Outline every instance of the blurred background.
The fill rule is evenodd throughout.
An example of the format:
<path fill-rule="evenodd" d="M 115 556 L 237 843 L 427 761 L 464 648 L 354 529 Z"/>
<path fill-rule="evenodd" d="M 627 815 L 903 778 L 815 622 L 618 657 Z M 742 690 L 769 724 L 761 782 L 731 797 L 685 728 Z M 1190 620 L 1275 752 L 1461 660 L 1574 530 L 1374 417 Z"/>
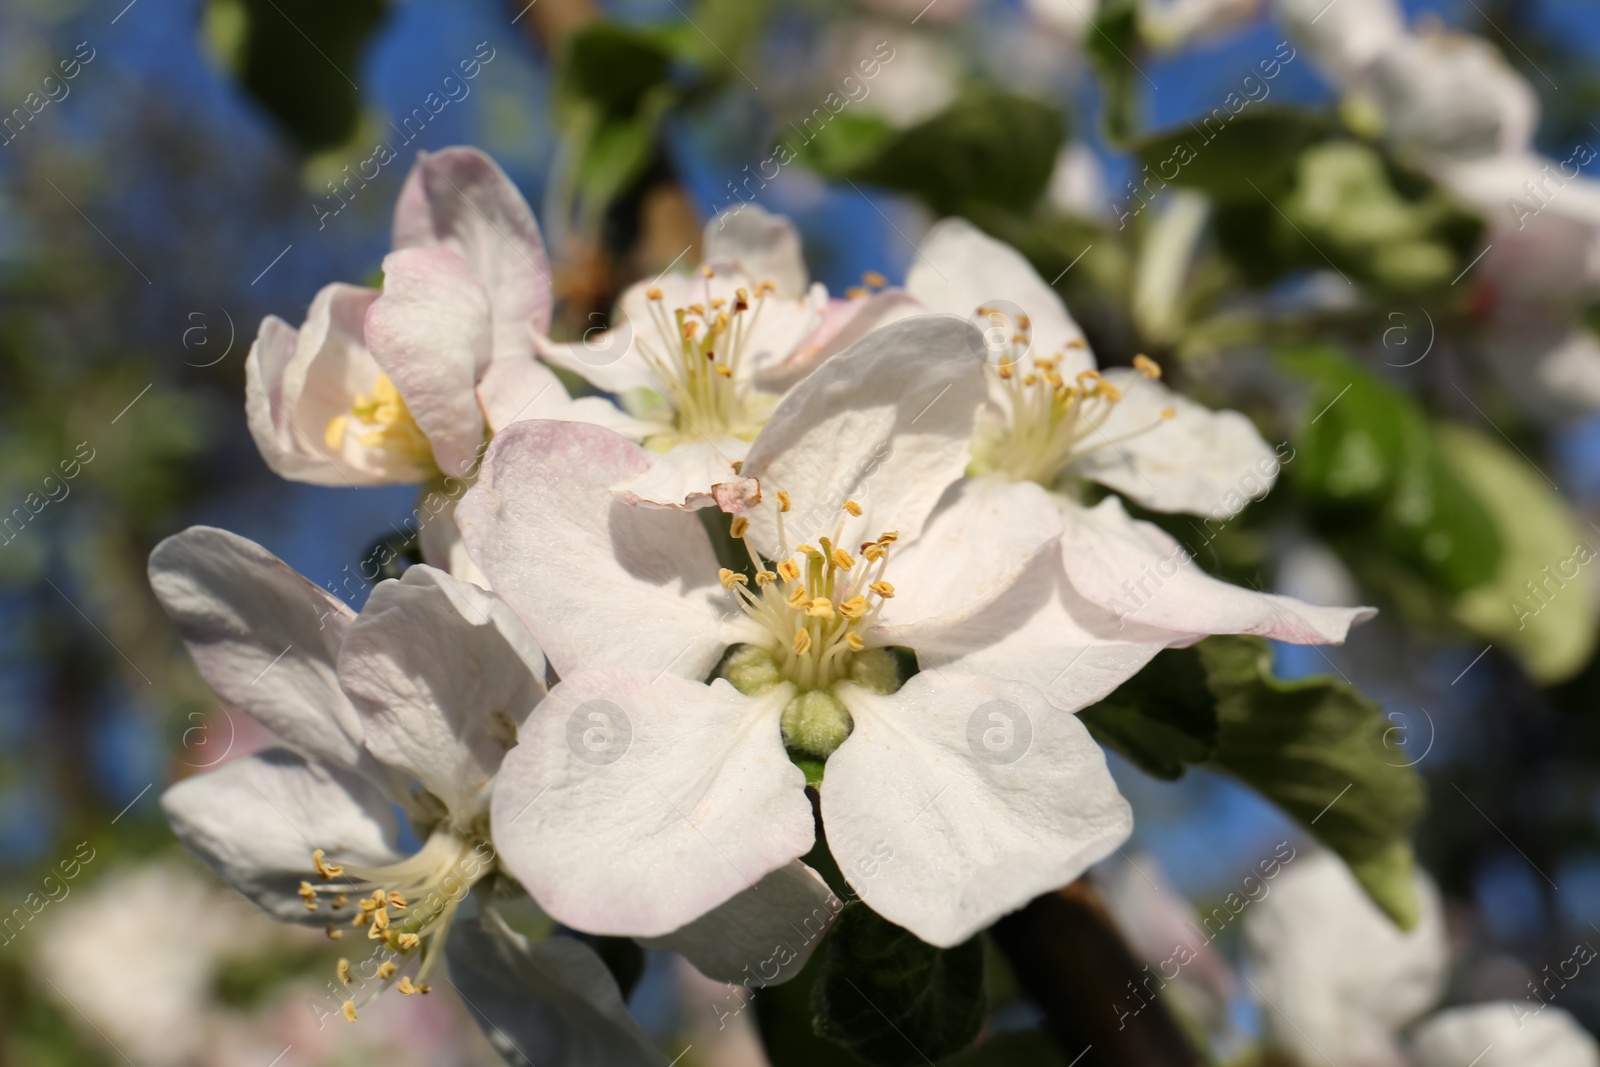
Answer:
<path fill-rule="evenodd" d="M 354 1026 L 320 1026 L 308 1007 L 333 949 L 255 914 L 174 844 L 155 803 L 166 784 L 262 746 L 259 727 L 217 705 L 147 589 L 144 560 L 158 539 L 198 522 L 243 533 L 359 608 L 375 577 L 361 562 L 411 511 L 412 490 L 327 490 L 277 479 L 260 460 L 243 420 L 243 360 L 263 314 L 299 321 L 319 286 L 376 277 L 397 189 L 417 150 L 474 143 L 498 160 L 533 203 L 555 260 L 564 336 L 603 322 L 623 285 L 697 254 L 701 224 L 718 210 L 748 198 L 796 219 L 814 277 L 841 293 L 871 270 L 902 281 L 920 235 L 942 214 L 961 213 L 1024 250 L 1064 294 L 1106 363 L 1157 354 L 1182 388 L 1210 404 L 1242 408 L 1303 458 L 1201 557 L 1216 572 L 1320 601 L 1378 603 L 1385 612 L 1342 649 L 1276 649 L 1281 675 L 1340 675 L 1376 700 L 1389 720 L 1380 755 L 1425 777 L 1430 801 L 1416 828 L 1416 852 L 1445 894 L 1453 957 L 1447 1002 L 1523 997 L 1540 969 L 1600 935 L 1600 689 L 1593 576 L 1547 585 L 1541 568 L 1600 538 L 1600 355 L 1591 352 L 1600 304 L 1575 267 L 1545 281 L 1514 220 L 1442 189 L 1430 133 L 1393 117 L 1382 130 L 1300 38 L 1231 146 L 1194 165 L 1186 192 L 1208 211 L 1186 229 L 1184 197 L 1135 212 L 1168 130 L 1199 123 L 1290 36 L 1268 4 L 872 0 L 535 0 L 3 0 L 0 15 L 0 314 L 0 919 L 0 1065 L 475 1064 L 498 1062 L 457 1000 L 383 998 Z M 1403 5 L 1417 32 L 1467 31 L 1486 40 L 1539 99 L 1533 150 L 1560 161 L 1600 136 L 1600 13 L 1580 0 L 1443 0 Z M 1281 841 L 1304 839 L 1285 814 L 1225 776 L 1199 767 L 1168 783 L 1113 758 L 1139 821 L 1132 846 L 1204 912 Z M 717 1031 L 705 982 L 655 956 L 631 1001 L 647 1028 L 688 1063 L 761 1063 L 748 1030 Z M 986 1062 L 1054 1062 L 1035 1032 L 1038 1008 L 1001 991 Z M 1434 508 L 1421 524 L 1359 478 L 1358 446 L 1370 443 Z M 1261 1008 L 1242 995 L 1229 1002 L 1210 1055 L 1235 1061 L 1262 1030 Z M 1561 991 L 1560 1006 L 1600 1030 L 1600 972 L 1588 968 Z M 1549 197 L 1553 231 L 1583 230 Z M 1153 267 L 1152 245 L 1180 266 L 1172 279 Z M 775 143 L 805 148 L 774 167 Z M 1418 432 L 1384 454 L 1395 426 Z M 1237 930 L 1217 942 L 1237 962 Z"/>

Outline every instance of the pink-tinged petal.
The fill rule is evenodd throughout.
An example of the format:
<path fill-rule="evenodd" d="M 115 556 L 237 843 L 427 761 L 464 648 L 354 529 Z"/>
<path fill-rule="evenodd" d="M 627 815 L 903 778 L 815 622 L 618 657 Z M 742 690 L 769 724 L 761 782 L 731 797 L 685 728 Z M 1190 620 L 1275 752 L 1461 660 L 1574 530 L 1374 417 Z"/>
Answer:
<path fill-rule="evenodd" d="M 828 760 L 821 804 L 829 846 L 846 880 L 870 908 L 930 943 L 944 948 L 958 944 L 1039 894 L 1065 885 L 1122 844 L 1132 831 L 1132 812 L 1111 779 L 1103 753 L 1077 717 L 1063 714 L 1026 685 L 973 675 L 925 671 L 914 676 L 894 695 L 876 695 L 847 683 L 837 687 L 855 722 L 853 733 Z"/>
<path fill-rule="evenodd" d="M 1053 551 L 1061 529 L 1060 507 L 1052 495 L 1035 483 L 983 478 L 959 481 L 935 511 L 921 537 L 908 545 L 891 545 L 886 576 L 895 584 L 895 596 L 884 603 L 880 618 L 891 633 L 952 628 L 973 617 L 1009 591 L 1033 559 L 1046 550 Z"/>
<path fill-rule="evenodd" d="M 1282 464 L 1247 416 L 1233 410 L 1214 411 L 1128 368 L 1115 368 L 1104 373 L 1122 394 L 1097 432 L 1084 439 L 1083 454 L 1070 465 L 1070 474 L 1106 485 L 1149 509 L 1167 512 L 1189 512 L 1224 520 L 1270 489 Z"/>
<path fill-rule="evenodd" d="M 685 956 L 703 975 L 729 984 L 755 979 L 752 989 L 781 984 L 798 975 L 844 905 L 815 871 L 798 860 L 776 870 L 695 921 L 671 933 L 639 941 L 644 947 L 675 951 Z"/>
<path fill-rule="evenodd" d="M 814 842 L 813 818 L 802 771 L 785 754 L 778 720 L 793 688 L 784 684 L 758 697 L 743 696 L 723 679 L 710 684 L 666 674 L 619 670 L 566 676 L 523 726 L 521 743 L 509 754 L 495 786 L 490 818 L 501 860 L 548 914 L 569 926 L 592 933 L 654 937 L 680 930 L 807 852 Z"/>
<path fill-rule="evenodd" d="M 380 582 L 348 632 L 337 662 L 341 684 L 365 722 L 365 746 L 377 759 L 408 774 L 439 800 L 463 829 L 487 807 L 491 781 L 507 751 L 516 743 L 518 728 L 545 693 L 543 655 L 511 610 L 497 597 L 432 567 L 420 565 L 409 568 L 401 579 Z"/>
<path fill-rule="evenodd" d="M 711 440 L 705 439 L 678 445 L 663 453 L 653 453 L 650 465 L 644 472 L 614 487 L 619 497 L 631 504 L 647 507 L 677 509 L 695 509 L 715 505 L 720 489 L 725 494 L 749 483 L 732 466 L 743 460 L 749 447 L 748 442 L 722 434 Z"/>
<path fill-rule="evenodd" d="M 1045 552 L 1034 558 L 1007 593 L 979 612 L 944 625 L 934 622 L 886 627 L 889 642 L 915 649 L 922 669 L 975 674 L 1028 683 L 1062 712 L 1075 712 L 1101 700 L 1144 667 L 1162 649 L 1194 638 L 1125 621 L 1079 595 L 1067 581 L 1057 553 Z"/>
<path fill-rule="evenodd" d="M 1315 606 L 1287 597 L 1232 585 L 1204 574 L 1178 542 L 1152 524 L 1131 519 L 1117 498 L 1109 497 L 1091 510 L 1071 505 L 1066 513 L 1061 545 L 1064 568 L 1073 587 L 1087 599 L 1112 613 L 1116 618 L 1143 627 L 1159 627 L 1181 635 L 1252 634 L 1296 644 L 1342 644 L 1351 625 L 1373 618 L 1377 609 Z"/>
<path fill-rule="evenodd" d="M 464 258 L 445 247 L 430 247 L 393 252 L 384 259 L 385 284 L 383 292 L 367 314 L 366 335 L 374 359 L 393 382 L 428 441 L 439 469 L 447 475 L 464 476 L 475 467 L 486 429 L 475 391 L 477 376 L 490 359 L 490 324 L 488 299 Z"/>
<path fill-rule="evenodd" d="M 719 629 L 719 613 L 739 615 L 718 582 L 718 563 L 702 524 L 693 514 L 633 507 L 618 499 L 611 488 L 646 471 L 650 453 L 610 430 L 578 423 L 519 421 L 500 433 L 490 446 L 479 481 L 457 508 L 456 520 L 471 555 L 496 590 L 522 617 L 560 675 L 612 666 L 672 672 L 687 677 L 704 678 L 729 643 Z"/>
<path fill-rule="evenodd" d="M 307 910 L 297 891 L 302 881 L 318 881 L 312 869 L 312 851 L 321 848 L 332 863 L 380 866 L 400 860 L 399 829 L 393 809 L 381 791 L 359 775 L 310 762 L 285 749 L 271 749 L 174 784 L 161 797 L 162 808 L 179 839 L 232 886 L 278 919 L 322 926 L 332 921 L 348 922 L 348 915 L 333 915 L 326 904 L 315 911 Z"/>
<path fill-rule="evenodd" d="M 308 310 L 306 321 L 297 333 L 269 316 L 246 362 L 247 413 L 252 433 L 269 467 L 285 478 L 315 484 L 345 487 L 413 483 L 425 480 L 431 472 L 425 467 L 384 449 L 362 445 L 358 433 L 346 433 L 338 446 L 327 443 L 329 423 L 348 414 L 359 396 L 371 394 L 381 371 L 365 343 L 365 317 L 379 293 L 374 290 L 336 283 L 319 290 Z"/>
<path fill-rule="evenodd" d="M 802 244 L 798 231 L 788 218 L 770 213 L 751 202 L 721 214 L 707 223 L 703 234 L 702 257 L 707 264 L 725 261 L 735 264 L 756 281 L 773 281 L 778 296 L 793 299 L 801 298 L 807 290 L 808 275 L 802 252 Z"/>
<path fill-rule="evenodd" d="M 830 358 L 849 347 L 874 330 L 916 315 L 928 313 L 917 300 L 904 290 L 890 289 L 869 296 L 827 301 L 818 326 L 788 358 L 762 370 L 756 381 L 764 388 L 778 392 L 785 391 Z"/>
<path fill-rule="evenodd" d="M 907 277 L 906 290 L 930 312 L 957 315 L 980 324 L 998 363 L 1001 351 L 1008 353 L 1012 335 L 1027 319 L 1033 357 L 1064 355 L 1061 372 L 1067 379 L 1096 365 L 1080 329 L 1053 288 L 1042 279 L 1024 257 L 1013 248 L 983 233 L 965 219 L 947 218 L 936 224 L 923 240 Z"/>
<path fill-rule="evenodd" d="M 252 716 L 292 747 L 323 762 L 351 769 L 364 765 L 363 726 L 359 715 L 339 687 L 335 663 L 355 613 L 254 542 L 220 529 L 195 526 L 162 541 L 151 554 L 149 569 L 152 588 L 186 643 L 200 672 L 227 704 Z"/>
<path fill-rule="evenodd" d="M 741 473 L 760 482 L 763 504 L 749 512 L 753 543 L 772 558 L 783 558 L 778 533 L 777 492 L 787 492 L 793 508 L 783 517 L 788 550 L 822 536 L 834 537 L 841 518 L 847 519 L 837 543 L 851 546 L 893 529 L 907 542 L 915 539 L 936 502 L 965 469 L 975 412 L 985 395 L 979 334 L 970 324 L 948 316 L 920 316 L 875 331 L 807 377 L 783 399 L 751 447 Z M 840 508 L 847 499 L 858 503 L 863 515 L 852 519 Z"/>
<path fill-rule="evenodd" d="M 637 441 L 661 430 L 658 425 L 637 420 L 603 398 L 595 397 L 571 398 L 557 376 L 535 358 L 494 360 L 486 369 L 478 385 L 478 397 L 492 432 L 497 432 L 517 421 L 540 420 L 583 422 L 606 427 Z"/>
<path fill-rule="evenodd" d="M 493 321 L 493 357 L 498 358 L 531 354 L 533 333 L 548 331 L 553 303 L 550 268 L 538 225 L 526 200 L 496 163 L 477 148 L 453 147 L 434 153 L 420 152 L 397 201 L 392 244 L 396 250 L 443 244 L 463 257 L 488 295 Z"/>

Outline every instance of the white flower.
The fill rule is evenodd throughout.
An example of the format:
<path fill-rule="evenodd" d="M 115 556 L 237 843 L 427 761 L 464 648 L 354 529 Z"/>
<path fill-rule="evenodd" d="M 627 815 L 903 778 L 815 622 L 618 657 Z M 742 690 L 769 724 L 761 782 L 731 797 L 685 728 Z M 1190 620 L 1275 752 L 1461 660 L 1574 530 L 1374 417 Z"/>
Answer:
<path fill-rule="evenodd" d="M 808 284 L 799 235 L 791 223 L 752 204 L 744 204 L 708 222 L 703 238 L 705 262 L 693 274 L 669 274 L 630 287 L 619 302 L 620 322 L 613 328 L 571 345 L 538 338 L 540 356 L 618 397 L 633 419 L 609 424 L 656 453 L 656 463 L 622 490 L 630 501 L 664 507 L 698 507 L 710 504 L 716 487 L 737 482 L 737 467 L 784 390 L 867 331 L 912 310 L 911 302 L 899 291 L 861 292 L 844 301 L 831 301 L 821 283 Z"/>
<path fill-rule="evenodd" d="M 1136 368 L 1099 371 L 1078 327 L 1061 301 L 1020 254 L 957 218 L 938 223 L 924 241 L 908 279 L 907 290 L 931 310 L 974 316 L 984 322 L 991 361 L 991 399 L 973 443 L 973 492 L 993 496 L 1000 511 L 1021 510 L 1046 487 L 1060 510 L 1062 528 L 1052 573 L 1039 575 L 1044 586 L 1059 585 L 1069 614 L 1079 598 L 1113 615 L 1120 625 L 1137 624 L 1122 635 L 1148 658 L 1167 645 L 1188 644 L 1207 634 L 1248 633 L 1300 644 L 1342 642 L 1350 625 L 1370 617 L 1374 610 L 1310 606 L 1288 597 L 1233 586 L 1204 575 L 1177 541 L 1150 523 L 1132 520 L 1115 495 L 1091 507 L 1078 501 L 1088 482 L 1099 483 L 1154 511 L 1196 513 L 1224 523 L 1272 484 L 1281 463 L 1244 415 L 1212 411 L 1164 387 L 1154 362 L 1139 357 Z M 1069 711 L 1082 707 L 1045 689 L 1048 697 Z"/>
<path fill-rule="evenodd" d="M 1453 1067 L 1470 1063 L 1477 1067 L 1600 1067 L 1600 1048 L 1593 1037 L 1566 1012 L 1554 1006 L 1543 1007 L 1535 1014 L 1516 1002 L 1506 1001 L 1452 1008 L 1433 1015 L 1418 1027 L 1414 1036 L 1414 1062 L 1417 1067 Z"/>
<path fill-rule="evenodd" d="M 179 838 L 233 886 L 278 919 L 325 927 L 329 938 L 349 942 L 355 967 L 341 960 L 334 988 L 353 1022 L 358 1004 L 393 985 L 405 993 L 426 992 L 458 910 L 476 931 L 489 922 L 468 890 L 497 869 L 487 818 L 491 782 L 523 721 L 544 694 L 544 657 L 512 613 L 492 595 L 430 567 L 419 565 L 376 587 L 359 617 L 253 542 L 213 528 L 195 527 L 166 540 L 151 554 L 151 584 L 188 645 L 199 669 L 226 703 L 255 717 L 286 743 L 178 783 L 164 793 L 161 805 Z M 581 945 L 528 948 L 507 938 L 503 952 L 542 961 L 545 982 L 567 990 L 559 998 L 544 987 L 520 991 L 550 1015 L 611 1048 L 633 1049 L 630 1062 L 649 1063 L 648 1045 L 622 1009 L 615 988 L 597 980 L 605 968 Z M 423 845 L 405 854 L 399 812 Z"/>
<path fill-rule="evenodd" d="M 966 465 L 973 415 L 983 396 L 977 332 L 957 319 L 921 316 L 880 329 L 821 367 L 786 396 L 749 450 L 744 472 L 761 484 L 761 500 L 733 522 L 755 568 L 753 580 L 720 566 L 696 516 L 628 506 L 610 490 L 649 464 L 647 452 L 613 433 L 565 423 L 528 424 L 507 430 L 490 448 L 483 478 L 462 503 L 459 520 L 472 557 L 532 628 L 563 680 L 527 724 L 497 783 L 491 815 L 505 862 L 549 914 L 582 930 L 648 936 L 681 926 L 792 863 L 815 841 L 805 776 L 785 749 L 826 766 L 820 806 L 830 848 L 850 886 L 875 910 L 935 945 L 954 945 L 1039 893 L 1071 880 L 1126 839 L 1132 819 L 1085 727 L 1040 697 L 1039 686 L 1083 656 L 1074 687 L 1111 688 L 1136 670 L 1105 611 L 1068 615 L 1050 583 L 1018 583 L 1059 532 L 1058 510 L 1041 489 L 1000 502 L 979 482 L 929 512 Z M 597 715 L 630 738 L 620 757 L 599 765 L 562 741 Z M 923 669 L 899 687 L 893 645 L 913 650 Z M 720 678 L 704 681 L 732 649 Z"/>
<path fill-rule="evenodd" d="M 1308 852 L 1286 865 L 1268 896 L 1252 905 L 1245 918 L 1245 934 L 1252 966 L 1252 982 L 1262 1001 L 1270 1034 L 1302 1064 L 1331 1064 L 1335 1067 L 1405 1067 L 1397 1034 L 1434 1004 L 1444 989 L 1448 953 L 1438 892 L 1420 870 L 1412 881 L 1420 909 L 1416 928 L 1404 934 L 1375 907 L 1340 858 L 1325 852 Z"/>

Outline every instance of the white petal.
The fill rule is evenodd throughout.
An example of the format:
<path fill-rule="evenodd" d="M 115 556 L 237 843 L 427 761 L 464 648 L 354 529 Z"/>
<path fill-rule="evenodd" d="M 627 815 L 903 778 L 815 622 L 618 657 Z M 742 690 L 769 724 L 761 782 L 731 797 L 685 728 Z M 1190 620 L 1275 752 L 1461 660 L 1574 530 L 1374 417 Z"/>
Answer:
<path fill-rule="evenodd" d="M 430 247 L 393 252 L 384 258 L 385 287 L 367 315 L 367 337 L 374 358 L 393 381 L 417 423 L 427 437 L 441 472 L 463 476 L 473 468 L 486 430 L 475 390 L 478 374 L 489 362 L 491 338 L 488 299 L 465 260 L 447 247 Z"/>
<path fill-rule="evenodd" d="M 366 747 L 377 759 L 412 776 L 441 801 L 463 830 L 487 807 L 490 782 L 517 737 L 517 730 L 544 694 L 542 653 L 507 606 L 498 598 L 430 566 L 410 567 L 401 579 L 379 582 L 347 635 L 338 662 L 340 681 L 366 723 Z"/>
<path fill-rule="evenodd" d="M 744 459 L 749 447 L 747 442 L 722 434 L 712 440 L 704 439 L 675 446 L 665 453 L 651 453 L 650 466 L 642 473 L 613 487 L 618 495 L 630 504 L 656 508 L 693 509 L 713 505 L 717 487 L 731 483 L 741 484 L 745 481 L 732 465 Z"/>
<path fill-rule="evenodd" d="M 1284 596 L 1232 585 L 1205 574 L 1178 542 L 1152 524 L 1131 519 L 1117 498 L 1109 497 L 1091 510 L 1068 504 L 1061 543 L 1064 567 L 1072 586 L 1086 598 L 1129 623 L 1196 635 L 1244 632 L 1296 644 L 1342 644 L 1350 626 L 1374 617 L 1376 609 L 1315 606 Z"/>
<path fill-rule="evenodd" d="M 1235 411 L 1213 411 L 1127 368 L 1117 368 L 1104 374 L 1123 394 L 1098 432 L 1086 439 L 1085 447 L 1094 449 L 1071 463 L 1071 474 L 1105 484 L 1151 510 L 1202 514 L 1225 520 L 1270 489 L 1282 464 L 1247 417 Z M 1162 418 L 1168 408 L 1174 415 Z"/>
<path fill-rule="evenodd" d="M 516 421 L 547 420 L 584 422 L 605 426 L 638 441 L 660 428 L 633 418 L 606 400 L 596 397 L 571 398 L 557 376 L 536 359 L 508 359 L 492 361 L 479 381 L 478 397 L 492 431 L 497 432 Z"/>
<path fill-rule="evenodd" d="M 839 543 L 851 545 L 894 529 L 907 541 L 914 540 L 935 503 L 965 469 L 975 410 L 985 394 L 976 329 L 950 316 L 920 316 L 874 331 L 807 377 L 783 399 L 750 449 L 742 474 L 759 480 L 766 505 L 750 512 L 754 544 L 778 559 L 776 493 L 788 492 L 794 507 L 784 518 L 789 547 L 835 533 L 845 499 L 855 500 L 865 513 L 847 522 Z"/>
<path fill-rule="evenodd" d="M 538 356 L 551 365 L 578 375 L 600 390 L 622 396 L 639 389 L 660 390 L 661 384 L 640 353 L 633 349 L 634 328 L 631 319 L 624 317 L 616 327 L 603 330 L 591 329 L 582 342 L 559 343 L 540 336 L 535 339 Z M 622 306 L 625 310 L 644 297 L 630 289 L 623 297 Z"/>
<path fill-rule="evenodd" d="M 896 587 L 895 596 L 885 603 L 881 616 L 883 624 L 901 631 L 953 627 L 974 616 L 1008 591 L 1039 552 L 1053 549 L 1061 530 L 1060 508 L 1054 497 L 1035 483 L 983 478 L 962 480 L 945 496 L 920 538 L 908 545 L 891 547 L 886 574 Z"/>
<path fill-rule="evenodd" d="M 418 548 L 424 563 L 447 572 L 452 576 L 486 589 L 490 583 L 471 559 L 453 517 L 467 485 L 459 480 L 447 480 L 442 488 L 430 490 L 423 495 L 413 513 L 418 519 L 416 525 Z"/>
<path fill-rule="evenodd" d="M 606 666 L 623 666 L 704 678 L 728 644 L 719 634 L 717 616 L 732 606 L 718 583 L 719 566 L 703 526 L 693 514 L 632 507 L 615 497 L 610 487 L 643 473 L 650 460 L 644 449 L 609 430 L 577 423 L 520 421 L 499 434 L 491 445 L 479 481 L 458 507 L 456 519 L 472 557 L 499 594 L 518 612 L 560 674 Z"/>
<path fill-rule="evenodd" d="M 253 542 L 223 530 L 197 525 L 164 540 L 152 551 L 149 568 L 152 587 L 189 648 L 198 669 L 226 703 L 251 715 L 289 745 L 322 761 L 353 768 L 363 764 L 362 721 L 338 685 L 336 663 L 341 643 L 354 616 L 350 609 Z"/>
<path fill-rule="evenodd" d="M 763 368 L 757 378 L 760 387 L 779 393 L 786 391 L 828 359 L 851 346 L 875 329 L 927 312 L 917 300 L 904 290 L 886 289 L 868 296 L 822 302 L 817 326 L 787 359 Z"/>
<path fill-rule="evenodd" d="M 269 466 L 286 479 L 341 487 L 415 483 L 427 479 L 429 470 L 379 449 L 361 445 L 356 434 L 346 434 L 342 448 L 331 448 L 325 440 L 329 421 L 348 414 L 358 395 L 371 393 L 380 370 L 364 343 L 365 316 L 379 294 L 374 290 L 337 283 L 320 289 L 310 306 L 305 323 L 294 337 L 294 354 L 286 355 L 289 331 L 280 321 L 268 318 L 247 362 L 247 409 L 253 434 Z"/>
<path fill-rule="evenodd" d="M 324 849 L 330 861 L 377 867 L 400 860 L 397 818 L 384 794 L 360 776 L 313 763 L 285 749 L 269 749 L 173 785 L 162 795 L 162 808 L 179 839 L 212 867 L 225 881 L 280 920 L 321 925 L 342 919 L 325 907 L 309 912 L 296 891 L 302 880 L 318 883 L 311 861 L 313 849 Z"/>
<path fill-rule="evenodd" d="M 494 359 L 531 354 L 532 334 L 548 330 L 553 300 L 549 267 L 538 225 L 525 199 L 496 163 L 477 148 L 453 147 L 434 153 L 420 152 L 397 201 L 392 241 L 395 250 L 442 244 L 464 257 L 489 297 L 494 323 Z"/>
<path fill-rule="evenodd" d="M 1056 552 L 1038 555 L 1006 594 L 981 611 L 949 625 L 928 624 L 897 626 L 887 630 L 892 643 L 913 648 L 923 669 L 982 675 L 1028 683 L 1061 711 L 1075 712 L 1104 698 L 1146 665 L 1160 651 L 1179 639 L 1172 632 L 1124 622 L 1081 596 L 1068 584 Z"/>
<path fill-rule="evenodd" d="M 1564 1009 L 1527 998 L 1469 1005 L 1438 1012 L 1419 1024 L 1414 1039 L 1416 1067 L 1456 1067 L 1469 1063 L 1476 1067 L 1600 1067 L 1600 1049 L 1591 1035 Z"/>
<path fill-rule="evenodd" d="M 785 684 L 760 697 L 745 697 L 722 679 L 710 684 L 652 672 L 610 672 L 567 675 L 528 721 L 496 784 L 490 815 L 501 860 L 547 913 L 568 926 L 594 933 L 652 937 L 679 930 L 809 850 L 814 841 L 813 818 L 802 773 L 785 754 L 778 720 L 793 689 Z"/>
<path fill-rule="evenodd" d="M 1336 77 L 1349 78 L 1358 74 L 1380 56 L 1407 38 L 1403 13 L 1397 0 L 1344 0 L 1330 5 L 1324 0 L 1276 0 L 1279 14 L 1298 42 L 1310 52 L 1314 61 L 1330 69 Z"/>
<path fill-rule="evenodd" d="M 1368 898 L 1342 861 L 1326 851 L 1300 854 L 1281 846 L 1276 859 L 1283 861 L 1267 895 L 1243 908 L 1245 940 L 1253 962 L 1253 981 L 1266 1002 L 1266 1023 L 1277 1041 L 1304 1063 L 1403 1063 L 1395 1044 L 1398 1031 L 1434 1004 L 1443 991 L 1448 964 L 1448 950 L 1437 891 L 1420 871 L 1413 880 L 1420 908 L 1418 926 L 1403 935 Z"/>
<path fill-rule="evenodd" d="M 793 978 L 803 968 L 844 904 L 813 869 L 797 861 L 779 868 L 697 920 L 667 935 L 640 940 L 645 947 L 680 952 L 706 977 L 732 984 L 752 981 L 751 989 L 781 984 Z"/>
<path fill-rule="evenodd" d="M 1538 95 L 1530 83 L 1508 65 L 1501 53 L 1485 40 L 1467 35 L 1423 35 L 1407 36 L 1379 56 L 1365 73 L 1364 88 L 1369 88 L 1384 119 L 1384 135 L 1397 149 L 1431 159 L 1447 158 L 1468 159 L 1529 151 L 1539 116 Z"/>
<path fill-rule="evenodd" d="M 534 944 L 508 927 L 493 911 L 459 919 L 452 927 L 446 949 L 451 978 L 486 1037 L 507 1062 L 568 1067 L 661 1067 L 666 1061 L 628 1013 L 614 978 L 596 953 L 572 937 L 556 936 Z"/>
<path fill-rule="evenodd" d="M 924 238 L 908 274 L 906 289 L 931 312 L 951 314 L 977 322 L 983 330 L 999 329 L 1007 342 L 1019 316 L 1026 316 L 1031 325 L 1031 355 L 1042 357 L 1063 353 L 1062 374 L 1069 378 L 1096 365 L 1088 347 L 1066 347 L 1085 343 L 1082 331 L 1055 292 L 1017 250 L 985 234 L 963 218 L 946 218 L 935 225 Z M 993 309 L 1002 317 L 978 314 L 979 308 Z"/>
<path fill-rule="evenodd" d="M 852 734 L 828 760 L 821 807 L 829 845 L 846 879 L 869 907 L 933 945 L 949 948 L 1040 894 L 1067 884 L 1119 846 L 1132 832 L 1132 813 L 1111 779 L 1103 754 L 1081 722 L 1049 705 L 1029 686 L 971 675 L 926 671 L 911 678 L 897 694 L 881 697 L 846 683 L 837 688 L 856 723 Z"/>
<path fill-rule="evenodd" d="M 794 299 L 803 296 L 807 290 L 808 275 L 802 252 L 800 235 L 791 221 L 783 216 L 771 214 L 752 202 L 730 210 L 707 222 L 703 235 L 702 256 L 706 262 L 731 261 L 756 281 L 770 280 L 776 283 L 778 296 Z"/>

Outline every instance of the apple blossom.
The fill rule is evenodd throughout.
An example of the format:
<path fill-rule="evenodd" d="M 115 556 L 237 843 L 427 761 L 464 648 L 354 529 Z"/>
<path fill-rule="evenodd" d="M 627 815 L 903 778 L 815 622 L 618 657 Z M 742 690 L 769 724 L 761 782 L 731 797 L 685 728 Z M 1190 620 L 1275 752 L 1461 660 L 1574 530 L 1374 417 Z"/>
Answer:
<path fill-rule="evenodd" d="M 813 847 L 813 813 L 797 758 L 825 767 L 820 814 L 844 877 L 870 907 L 934 945 L 954 945 L 1039 893 L 1068 882 L 1127 838 L 1132 819 L 1085 727 L 1041 698 L 1039 690 L 1071 668 L 1072 707 L 1083 706 L 1139 669 L 1166 634 L 1128 626 L 1052 584 L 1021 580 L 1059 535 L 1059 511 L 1039 486 L 1000 500 L 977 482 L 934 508 L 967 463 L 973 416 L 984 395 L 978 333 L 959 319 L 918 316 L 876 331 L 826 363 L 786 395 L 749 449 L 744 471 L 762 487 L 731 527 L 750 559 L 750 574 L 721 567 L 696 516 L 629 505 L 611 490 L 650 465 L 647 451 L 606 429 L 553 422 L 519 424 L 497 437 L 458 517 L 472 558 L 533 630 L 562 680 L 530 720 L 497 781 L 491 816 L 504 861 L 548 913 L 581 930 L 648 937 L 678 927 L 759 884 Z M 562 740 L 595 715 L 626 726 L 629 745 L 615 758 L 600 762 Z M 901 685 L 894 648 L 911 649 L 923 669 Z"/>

